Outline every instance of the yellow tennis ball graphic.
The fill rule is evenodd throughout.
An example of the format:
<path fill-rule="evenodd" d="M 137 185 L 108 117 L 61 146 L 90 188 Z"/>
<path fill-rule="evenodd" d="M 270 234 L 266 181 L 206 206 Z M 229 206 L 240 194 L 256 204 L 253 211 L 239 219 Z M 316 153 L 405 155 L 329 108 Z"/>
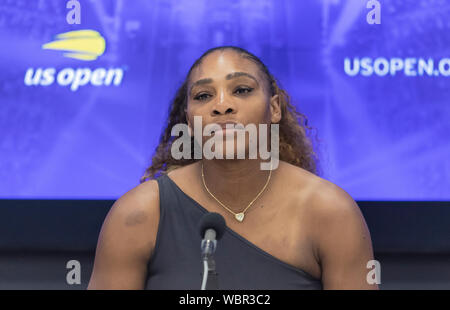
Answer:
<path fill-rule="evenodd" d="M 45 44 L 42 47 L 43 49 L 64 51 L 63 56 L 86 61 L 95 60 L 104 53 L 106 44 L 104 38 L 97 31 L 91 30 L 80 30 L 76 31 L 72 31 L 56 35 L 56 40 Z"/>

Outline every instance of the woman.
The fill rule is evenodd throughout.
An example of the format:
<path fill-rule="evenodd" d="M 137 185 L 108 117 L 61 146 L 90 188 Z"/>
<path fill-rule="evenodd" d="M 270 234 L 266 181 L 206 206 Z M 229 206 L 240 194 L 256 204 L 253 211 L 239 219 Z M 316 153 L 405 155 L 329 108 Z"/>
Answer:
<path fill-rule="evenodd" d="M 370 234 L 357 204 L 343 189 L 316 175 L 315 155 L 306 134 L 307 125 L 297 120 L 306 120 L 290 103 L 287 93 L 280 88 L 264 64 L 255 56 L 240 48 L 227 46 L 208 50 L 191 67 L 171 106 L 168 123 L 150 166 L 138 185 L 117 200 L 106 217 L 99 237 L 93 271 L 88 289 L 199 289 L 201 284 L 200 237 L 197 224 L 206 212 L 217 212 L 225 218 L 227 229 L 219 243 L 215 256 L 220 289 L 378 289 L 377 284 L 369 284 L 366 279 L 369 271 L 366 266 L 373 256 Z M 203 127 L 215 123 L 223 125 L 227 123 L 279 125 L 279 163 L 275 170 L 261 170 L 262 157 L 241 159 L 195 158 L 174 159 L 172 145 L 176 137 L 171 136 L 172 128 L 178 124 L 187 124 L 194 131 L 194 116 L 201 117 Z M 217 130 L 212 135 L 227 134 L 232 130 Z M 213 151 L 225 152 L 228 145 L 224 144 Z M 245 140 L 245 154 L 248 155 L 249 142 Z M 200 143 L 204 144 L 209 137 L 202 136 Z"/>

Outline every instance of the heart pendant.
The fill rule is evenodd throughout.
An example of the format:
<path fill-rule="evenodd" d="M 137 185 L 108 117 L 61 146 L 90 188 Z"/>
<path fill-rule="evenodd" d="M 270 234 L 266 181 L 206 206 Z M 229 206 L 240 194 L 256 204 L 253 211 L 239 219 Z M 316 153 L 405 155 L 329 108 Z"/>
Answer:
<path fill-rule="evenodd" d="M 237 220 L 240 222 L 242 222 L 244 218 L 244 213 L 240 212 L 242 213 L 235 214 L 236 221 Z"/>

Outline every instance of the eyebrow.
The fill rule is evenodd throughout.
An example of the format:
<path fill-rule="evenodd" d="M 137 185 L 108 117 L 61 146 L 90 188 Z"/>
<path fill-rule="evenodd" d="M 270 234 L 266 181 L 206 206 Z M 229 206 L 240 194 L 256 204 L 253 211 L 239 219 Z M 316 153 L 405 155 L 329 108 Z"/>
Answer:
<path fill-rule="evenodd" d="M 240 76 L 244 76 L 248 77 L 252 79 L 259 85 L 259 84 L 256 78 L 250 74 L 245 72 L 232 72 L 234 73 L 227 74 L 225 78 L 227 79 L 225 80 L 229 80 L 240 77 Z M 206 84 L 213 82 L 213 79 L 209 78 L 204 78 L 206 79 L 201 79 L 194 82 L 190 88 L 189 92 L 191 92 L 194 86 Z"/>

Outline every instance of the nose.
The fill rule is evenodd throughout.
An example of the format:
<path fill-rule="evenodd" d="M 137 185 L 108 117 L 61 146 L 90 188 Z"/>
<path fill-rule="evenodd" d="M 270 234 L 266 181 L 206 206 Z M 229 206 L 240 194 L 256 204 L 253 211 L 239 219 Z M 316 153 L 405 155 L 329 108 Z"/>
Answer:
<path fill-rule="evenodd" d="M 231 99 L 226 96 L 224 92 L 222 91 L 215 104 L 213 107 L 212 112 L 213 115 L 219 115 L 223 114 L 223 115 L 236 113 L 236 108 L 233 103 Z"/>
<path fill-rule="evenodd" d="M 228 107 L 228 109 L 227 107 L 225 111 L 225 108 L 214 108 L 213 110 L 213 114 L 215 115 L 219 115 L 224 114 L 224 115 L 228 114 L 232 114 L 234 113 L 234 109 L 230 107 Z"/>

